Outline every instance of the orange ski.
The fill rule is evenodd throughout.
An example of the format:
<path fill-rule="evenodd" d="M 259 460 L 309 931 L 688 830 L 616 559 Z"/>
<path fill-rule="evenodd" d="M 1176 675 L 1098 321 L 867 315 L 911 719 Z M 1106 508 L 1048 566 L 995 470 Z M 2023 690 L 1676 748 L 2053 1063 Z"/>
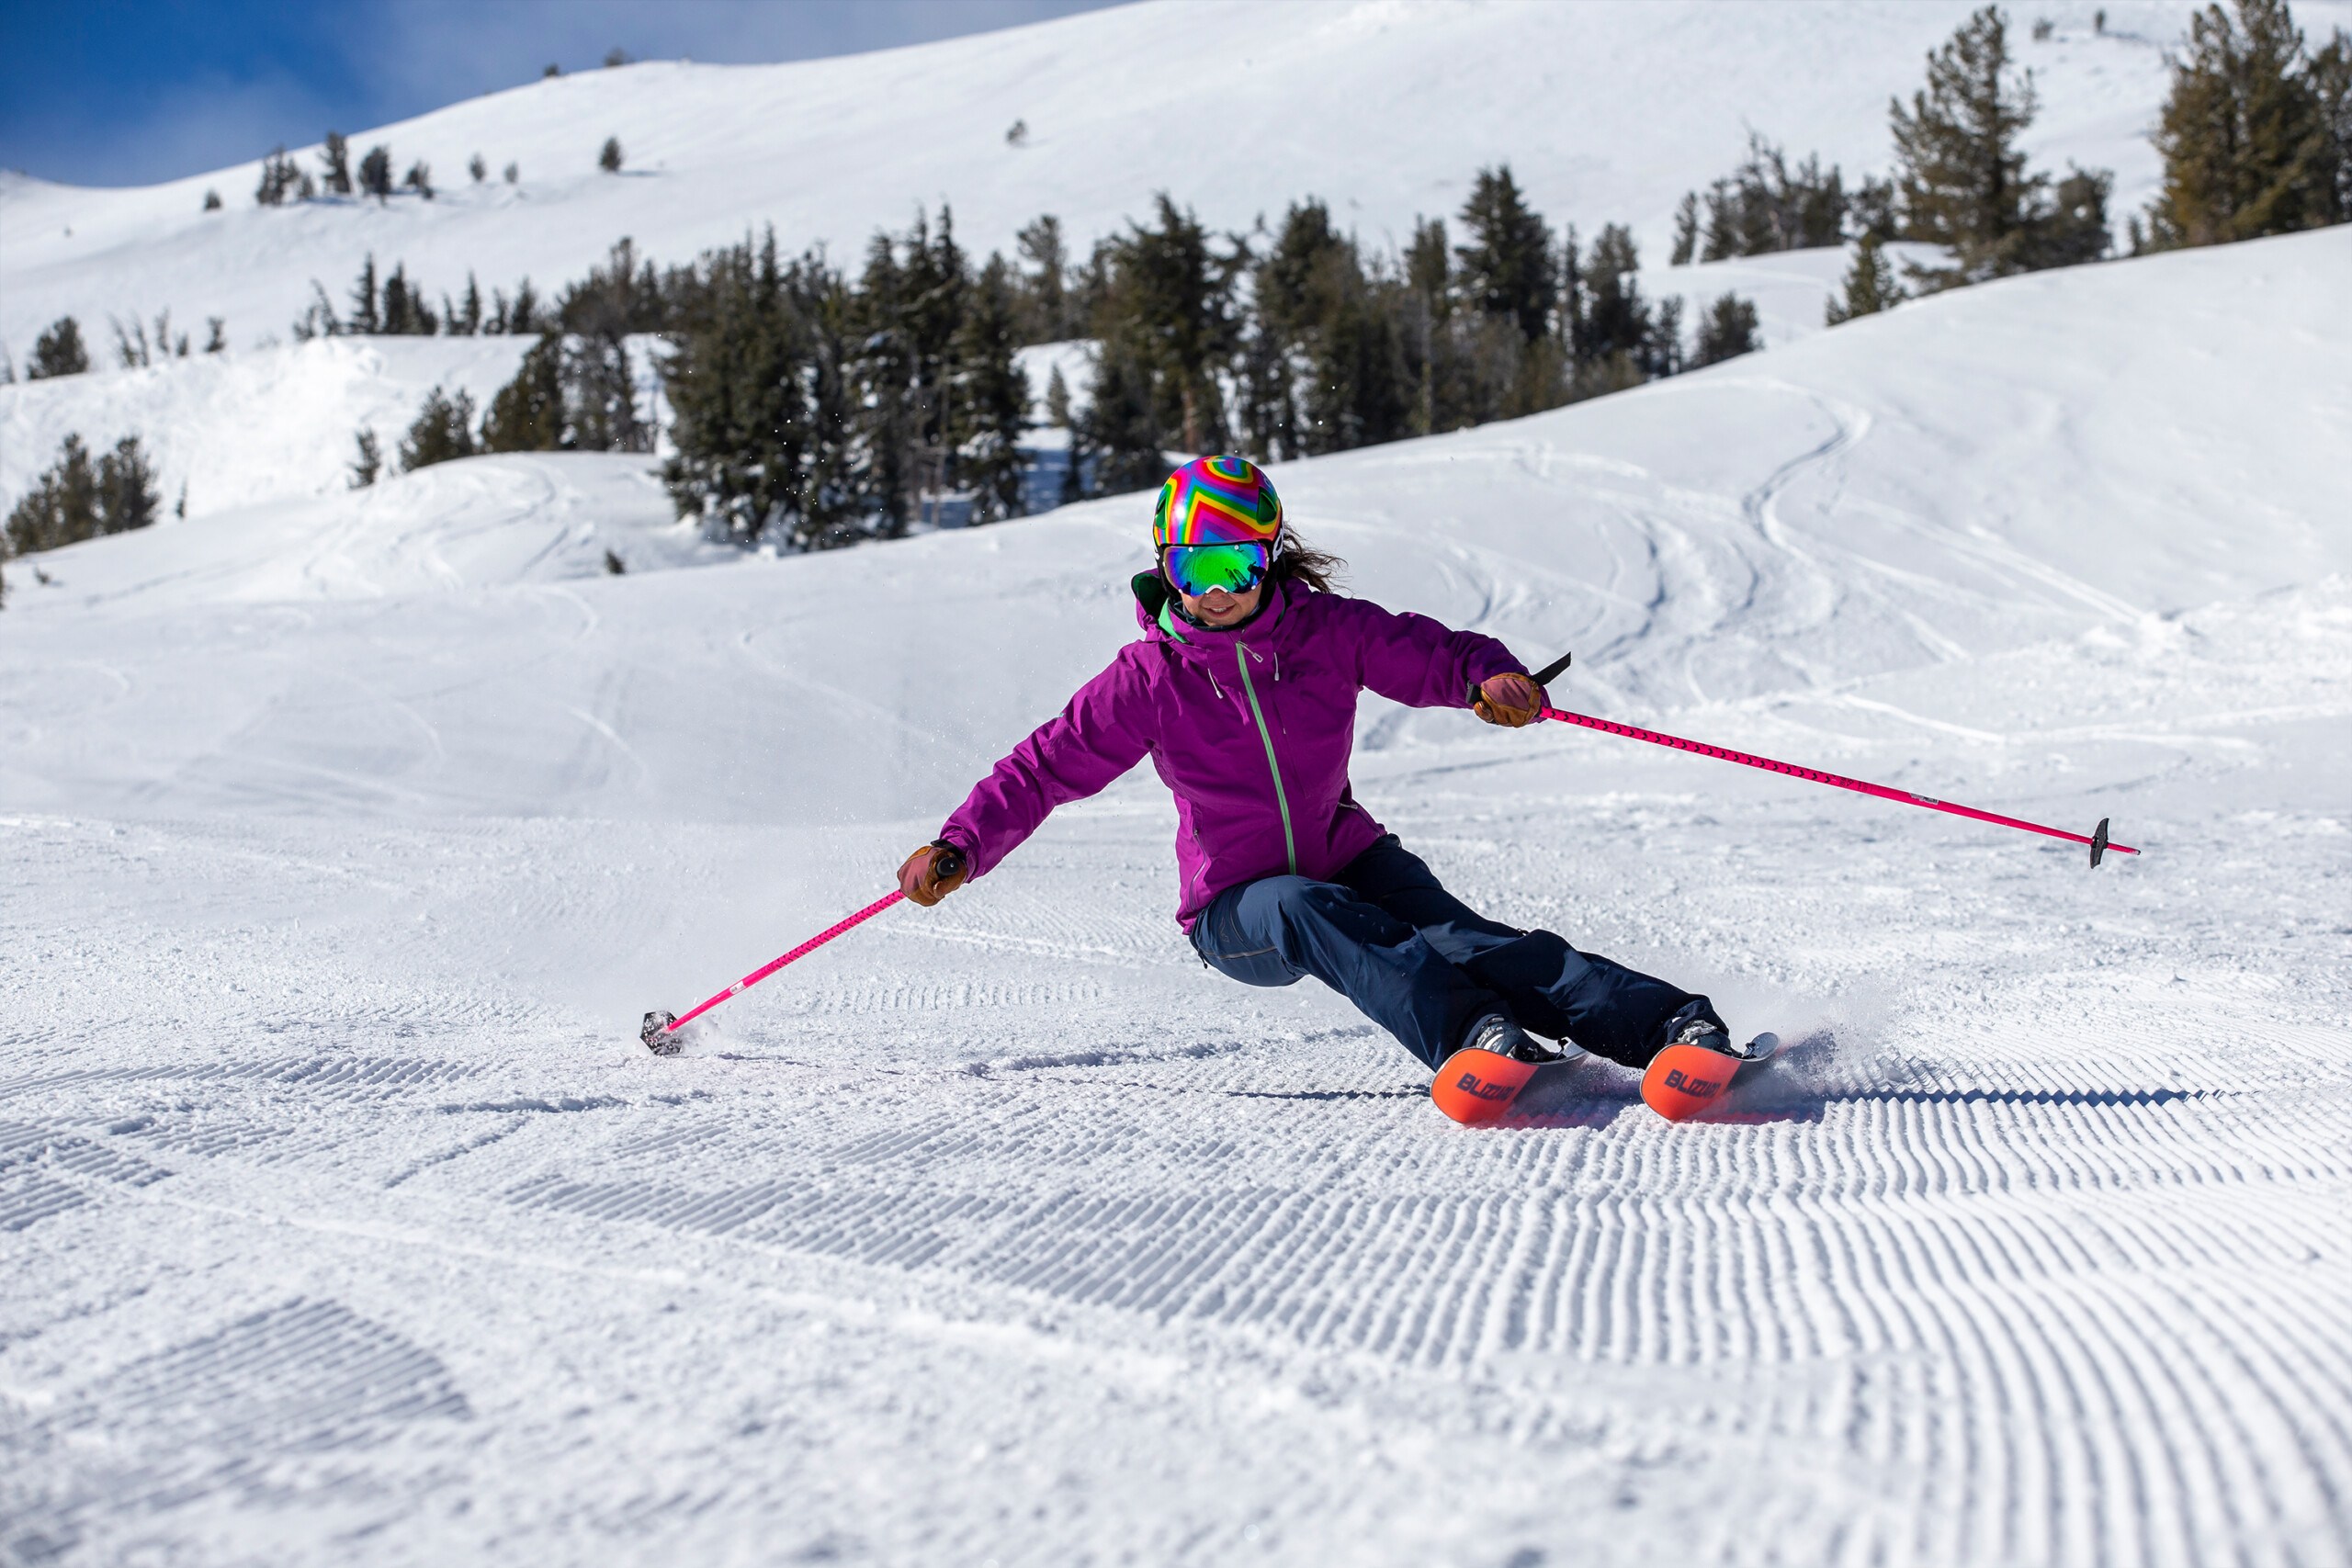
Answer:
<path fill-rule="evenodd" d="M 1453 1052 L 1440 1067 L 1430 1089 L 1435 1105 L 1451 1119 L 1466 1125 L 1487 1125 L 1505 1116 L 1519 1093 L 1543 1065 L 1469 1047 Z"/>
<path fill-rule="evenodd" d="M 1645 1102 L 1663 1119 L 1679 1122 L 1697 1116 L 1714 1106 L 1742 1068 L 1768 1059 L 1778 1046 L 1778 1039 L 1769 1034 L 1760 1036 L 1750 1049 L 1756 1054 L 1744 1060 L 1692 1043 L 1669 1044 L 1654 1056 L 1643 1077 L 1641 1091 Z"/>

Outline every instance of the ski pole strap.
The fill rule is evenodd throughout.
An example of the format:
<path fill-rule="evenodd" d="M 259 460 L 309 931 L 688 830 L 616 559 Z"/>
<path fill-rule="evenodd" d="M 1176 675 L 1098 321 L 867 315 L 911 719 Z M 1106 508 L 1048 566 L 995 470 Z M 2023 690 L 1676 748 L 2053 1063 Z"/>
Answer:
<path fill-rule="evenodd" d="M 1544 708 L 1543 717 L 1730 761 L 1820 784 L 2086 845 L 2092 849 L 2094 868 L 2104 852 L 2139 854 L 2139 850 L 2107 840 L 2107 819 L 2102 819 L 2094 836 L 2086 836 L 1837 774 L 1555 708 Z"/>
<path fill-rule="evenodd" d="M 664 1032 L 673 1032 L 707 1010 L 756 984 L 815 949 L 820 947 L 904 898 L 903 891 L 894 891 L 847 917 L 708 998 L 668 1026 Z"/>
<path fill-rule="evenodd" d="M 1563 654 L 1560 658 L 1531 677 L 1539 687 L 1547 687 L 1551 682 L 1570 667 L 1573 656 L 1572 652 Z M 1475 707 L 1483 695 L 1480 683 L 1474 682 L 1469 684 L 1464 705 Z"/>

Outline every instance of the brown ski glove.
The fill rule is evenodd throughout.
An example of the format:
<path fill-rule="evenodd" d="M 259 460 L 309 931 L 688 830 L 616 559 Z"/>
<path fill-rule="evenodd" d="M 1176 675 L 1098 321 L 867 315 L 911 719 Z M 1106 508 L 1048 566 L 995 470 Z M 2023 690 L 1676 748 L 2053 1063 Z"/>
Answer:
<path fill-rule="evenodd" d="M 933 907 L 943 898 L 965 883 L 967 866 L 962 851 L 943 841 L 933 841 L 912 852 L 899 869 L 899 879 L 901 891 L 908 899 L 922 907 Z"/>
<path fill-rule="evenodd" d="M 1481 685 L 1473 710 L 1484 722 L 1510 728 L 1521 728 L 1535 721 L 1549 701 L 1545 690 L 1530 676 L 1517 671 L 1490 676 Z"/>

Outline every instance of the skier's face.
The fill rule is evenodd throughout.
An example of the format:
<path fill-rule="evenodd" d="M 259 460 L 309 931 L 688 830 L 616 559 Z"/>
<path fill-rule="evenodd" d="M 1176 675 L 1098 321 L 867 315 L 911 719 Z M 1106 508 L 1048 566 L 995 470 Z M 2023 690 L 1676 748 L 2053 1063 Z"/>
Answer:
<path fill-rule="evenodd" d="M 1187 615 L 1202 625 L 1217 627 L 1234 625 L 1247 618 L 1257 610 L 1265 586 L 1261 582 L 1238 594 L 1214 586 L 1206 593 L 1197 596 L 1179 592 Z"/>

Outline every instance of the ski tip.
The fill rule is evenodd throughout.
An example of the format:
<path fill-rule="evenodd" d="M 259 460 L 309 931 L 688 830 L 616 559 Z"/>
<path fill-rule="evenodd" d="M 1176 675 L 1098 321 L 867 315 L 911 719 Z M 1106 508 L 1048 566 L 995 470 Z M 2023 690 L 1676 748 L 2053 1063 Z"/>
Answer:
<path fill-rule="evenodd" d="M 1507 1113 L 1521 1089 L 1532 1078 L 1541 1064 L 1523 1062 L 1498 1054 L 1465 1047 L 1452 1054 L 1439 1069 L 1430 1088 L 1430 1097 L 1438 1109 L 1454 1122 L 1465 1125 L 1486 1125 L 1499 1120 Z"/>
<path fill-rule="evenodd" d="M 679 1055 L 683 1041 L 672 1032 L 677 1018 L 673 1012 L 653 1010 L 644 1015 L 639 1036 L 641 1043 L 656 1055 L 669 1056 Z"/>
<path fill-rule="evenodd" d="M 1743 1062 L 1724 1053 L 1698 1044 L 1675 1043 L 1662 1049 L 1645 1070 L 1641 1089 L 1642 1098 L 1654 1111 L 1668 1121 L 1682 1122 L 1704 1112 L 1717 1102 Z"/>

